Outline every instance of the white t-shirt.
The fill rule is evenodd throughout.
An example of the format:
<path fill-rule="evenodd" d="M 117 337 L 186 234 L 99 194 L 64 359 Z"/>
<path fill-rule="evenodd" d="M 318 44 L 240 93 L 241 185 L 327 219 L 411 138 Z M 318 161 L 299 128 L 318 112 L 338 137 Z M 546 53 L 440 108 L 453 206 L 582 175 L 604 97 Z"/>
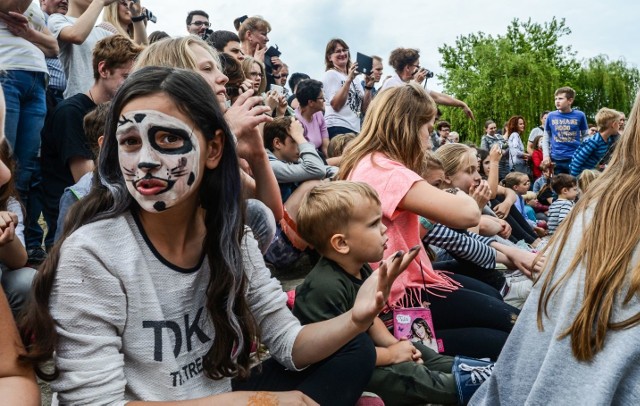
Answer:
<path fill-rule="evenodd" d="M 340 110 L 336 111 L 332 108 L 330 103 L 333 98 L 347 80 L 348 76 L 334 69 L 330 69 L 324 73 L 322 80 L 325 97 L 325 119 L 327 128 L 334 127 L 343 127 L 348 128 L 357 133 L 360 132 L 360 115 L 362 104 L 364 97 L 364 90 L 361 84 L 356 80 L 352 81 L 350 85 L 347 100 L 344 105 Z"/>
<path fill-rule="evenodd" d="M 216 339 L 206 308 L 206 291 L 210 276 L 208 260 L 204 257 L 199 265 L 191 269 L 180 268 L 170 263 L 155 250 L 132 215 L 128 213 L 115 218 L 98 221 L 79 228 L 62 245 L 60 260 L 51 295 L 50 308 L 59 338 L 56 350 L 56 363 L 61 376 L 51 384 L 61 404 L 98 404 L 123 405 L 130 400 L 165 401 L 193 399 L 231 391 L 231 379 L 211 380 L 204 375 L 202 360 Z M 243 261 L 249 284 L 246 294 L 251 311 L 259 324 L 262 340 L 276 359 L 286 367 L 295 370 L 291 355 L 294 341 L 302 327 L 286 306 L 287 296 L 265 266 L 261 253 L 248 228 L 241 246 Z"/>
<path fill-rule="evenodd" d="M 20 37 L 13 35 L 9 30 L 4 22 L 0 20 L 0 69 L 5 70 L 20 70 L 34 72 L 43 72 L 48 74 L 44 53 L 35 45 L 29 41 Z M 44 15 L 40 8 L 39 3 L 34 1 L 23 14 L 28 18 L 30 26 L 41 33 L 46 25 Z"/>
<path fill-rule="evenodd" d="M 112 33 L 102 28 L 94 27 L 87 38 L 82 44 L 77 45 L 59 40 L 59 35 L 62 30 L 67 27 L 73 26 L 78 18 L 71 17 L 56 13 L 50 16 L 48 22 L 48 26 L 54 37 L 57 38 L 60 50 L 59 54 L 59 58 L 63 66 L 67 80 L 67 85 L 64 95 L 65 99 L 79 93 L 84 93 L 88 91 L 94 83 L 92 59 L 92 54 L 94 46 L 100 39 L 113 35 Z"/>
<path fill-rule="evenodd" d="M 394 72 L 394 73 L 390 78 L 386 80 L 380 90 L 381 91 L 390 88 L 401 86 L 407 83 L 400 78 L 398 74 Z"/>

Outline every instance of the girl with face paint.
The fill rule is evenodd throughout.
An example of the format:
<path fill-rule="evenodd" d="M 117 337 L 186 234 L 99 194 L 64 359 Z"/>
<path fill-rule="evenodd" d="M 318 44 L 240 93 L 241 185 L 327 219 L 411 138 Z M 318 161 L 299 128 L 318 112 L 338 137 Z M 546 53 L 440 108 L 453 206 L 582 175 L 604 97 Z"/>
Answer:
<path fill-rule="evenodd" d="M 363 284 L 354 308 L 340 317 L 302 327 L 286 307 L 287 298 L 277 281 L 271 278 L 250 231 L 243 226 L 243 204 L 235 143 L 211 90 L 197 73 L 163 67 L 151 67 L 138 70 L 126 81 L 113 100 L 93 188 L 80 204 L 72 206 L 66 231 L 51 252 L 34 284 L 34 298 L 23 321 L 23 339 L 29 349 L 23 358 L 37 366 L 56 352 L 56 370 L 49 374 L 39 370 L 40 377 L 50 379 L 61 403 L 83 403 L 143 401 L 187 401 L 189 405 L 228 404 L 355 404 L 375 364 L 375 349 L 364 333 L 382 307 L 390 285 L 414 255 L 399 253 Z M 249 369 L 251 347 L 264 342 L 273 356 L 262 364 L 261 374 Z M 241 383 L 230 378 L 249 378 L 241 384 L 245 391 L 233 392 Z"/>
<path fill-rule="evenodd" d="M 251 176 L 243 171 L 242 178 L 245 194 L 249 199 L 247 205 L 248 209 L 247 222 L 254 232 L 260 244 L 261 250 L 265 252 L 275 233 L 275 223 L 283 218 L 283 204 L 281 200 L 279 187 L 270 165 L 263 143 L 263 138 L 260 124 L 271 120 L 271 117 L 265 114 L 270 108 L 261 105 L 263 99 L 251 90 L 239 95 L 234 104 L 227 108 L 225 83 L 229 80 L 221 71 L 217 53 L 204 41 L 194 36 L 181 38 L 172 38 L 152 44 L 143 51 L 137 60 L 134 71 L 146 66 L 167 66 L 191 70 L 201 75 L 214 92 L 224 112 L 224 117 L 237 140 L 237 152 L 243 163 L 249 164 Z M 266 226 L 265 218 L 269 219 L 272 226 Z"/>

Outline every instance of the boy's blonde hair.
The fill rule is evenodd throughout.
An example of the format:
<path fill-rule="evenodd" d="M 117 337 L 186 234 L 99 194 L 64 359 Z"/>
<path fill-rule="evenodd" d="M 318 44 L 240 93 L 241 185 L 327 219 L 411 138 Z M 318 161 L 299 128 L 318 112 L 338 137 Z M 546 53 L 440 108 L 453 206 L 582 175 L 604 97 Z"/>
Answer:
<path fill-rule="evenodd" d="M 369 185 L 363 182 L 341 181 L 325 182 L 313 188 L 302 200 L 296 219 L 298 232 L 302 238 L 310 244 L 319 252 L 323 254 L 328 250 L 331 237 L 336 234 L 343 232 L 348 224 L 353 214 L 353 209 L 357 203 L 366 199 L 380 205 L 380 201 L 377 192 Z"/>
<path fill-rule="evenodd" d="M 600 175 L 599 171 L 591 169 L 584 169 L 578 177 L 578 186 L 580 190 L 583 194 L 587 192 L 587 190 L 593 181 Z"/>
<path fill-rule="evenodd" d="M 611 109 L 605 107 L 600 109 L 597 113 L 595 117 L 597 127 L 599 132 L 604 131 L 610 127 L 613 122 L 620 120 L 622 114 L 618 111 Z"/>
<path fill-rule="evenodd" d="M 356 133 L 347 133 L 338 135 L 331 139 L 327 149 L 328 158 L 338 157 L 342 155 L 349 143 L 355 139 L 357 135 Z"/>
<path fill-rule="evenodd" d="M 527 202 L 533 200 L 534 200 L 537 198 L 537 194 L 536 193 L 532 191 L 529 191 L 522 196 L 524 201 Z"/>

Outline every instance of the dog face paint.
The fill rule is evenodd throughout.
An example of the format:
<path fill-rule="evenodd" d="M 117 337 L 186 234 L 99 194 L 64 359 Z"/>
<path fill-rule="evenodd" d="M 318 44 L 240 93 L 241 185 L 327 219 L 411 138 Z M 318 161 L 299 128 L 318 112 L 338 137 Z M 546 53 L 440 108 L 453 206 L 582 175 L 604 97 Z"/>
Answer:
<path fill-rule="evenodd" d="M 190 126 L 175 117 L 153 110 L 129 111 L 120 117 L 116 132 L 119 161 L 128 190 L 144 210 L 151 212 L 160 212 L 173 206 L 182 198 L 188 194 L 197 179 L 200 161 L 200 146 L 197 137 Z"/>

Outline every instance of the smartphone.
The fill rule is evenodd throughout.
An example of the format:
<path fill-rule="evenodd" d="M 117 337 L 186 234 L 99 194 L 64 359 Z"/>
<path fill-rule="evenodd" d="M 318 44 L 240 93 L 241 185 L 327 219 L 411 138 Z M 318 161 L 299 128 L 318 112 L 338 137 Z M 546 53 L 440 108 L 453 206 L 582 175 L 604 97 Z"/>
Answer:
<path fill-rule="evenodd" d="M 277 92 L 278 94 L 283 95 L 284 95 L 284 89 L 282 86 L 274 84 L 272 84 L 270 88 L 270 90 L 273 90 Z"/>

